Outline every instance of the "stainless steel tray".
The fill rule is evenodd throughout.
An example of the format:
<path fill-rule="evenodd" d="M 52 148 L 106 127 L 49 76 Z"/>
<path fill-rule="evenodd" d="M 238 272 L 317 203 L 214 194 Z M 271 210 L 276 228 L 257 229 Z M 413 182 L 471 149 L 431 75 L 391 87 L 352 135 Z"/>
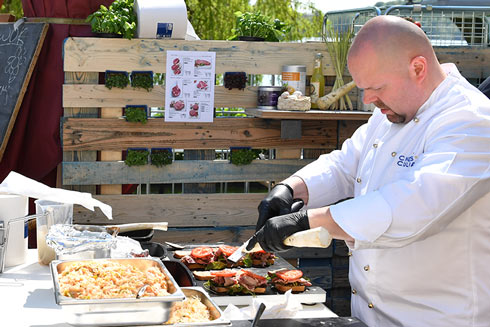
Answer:
<path fill-rule="evenodd" d="M 76 326 L 111 326 L 144 325 L 161 324 L 167 321 L 170 311 L 173 302 L 184 300 L 185 296 L 182 290 L 175 281 L 173 277 L 159 259 L 151 258 L 135 258 L 131 259 L 104 259 L 82 260 L 58 260 L 52 261 L 50 265 L 54 288 L 55 300 L 57 304 L 61 306 L 66 315 L 67 323 Z M 126 298 L 106 299 L 91 299 L 87 300 L 75 299 L 68 297 L 62 295 L 60 289 L 58 275 L 66 267 L 71 264 L 78 262 L 95 261 L 102 261 L 107 260 L 124 264 L 129 264 L 143 270 L 153 267 L 159 267 L 169 280 L 169 291 L 170 295 L 159 297 Z"/>
<path fill-rule="evenodd" d="M 186 297 L 191 297 L 196 296 L 200 299 L 203 304 L 207 306 L 213 320 L 209 322 L 180 323 L 176 324 L 170 324 L 167 326 L 230 326 L 231 324 L 230 320 L 224 318 L 223 313 L 216 303 L 214 302 L 205 290 L 201 287 L 183 287 L 182 290 Z"/>

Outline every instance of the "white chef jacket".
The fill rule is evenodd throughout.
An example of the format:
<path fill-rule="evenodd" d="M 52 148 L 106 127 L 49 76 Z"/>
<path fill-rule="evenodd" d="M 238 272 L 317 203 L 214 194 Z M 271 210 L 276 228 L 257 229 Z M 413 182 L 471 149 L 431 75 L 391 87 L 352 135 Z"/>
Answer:
<path fill-rule="evenodd" d="M 308 208 L 322 207 L 349 197 L 354 198 L 329 207 L 333 218 L 340 227 L 356 240 L 348 245 L 351 251 L 349 277 L 352 288 L 351 305 L 353 315 L 370 326 L 459 326 L 490 326 L 490 101 L 462 77 L 453 64 L 444 64 L 444 68 L 448 75 L 421 107 L 414 118 L 406 124 L 392 124 L 377 108 L 367 123 L 362 126 L 343 144 L 342 149 L 322 156 L 296 173 L 306 183 L 309 193 Z"/>

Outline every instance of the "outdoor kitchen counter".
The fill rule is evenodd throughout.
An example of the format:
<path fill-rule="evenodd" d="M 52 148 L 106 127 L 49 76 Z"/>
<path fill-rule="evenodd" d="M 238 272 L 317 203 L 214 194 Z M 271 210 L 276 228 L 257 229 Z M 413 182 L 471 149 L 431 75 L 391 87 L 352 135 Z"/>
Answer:
<path fill-rule="evenodd" d="M 29 250 L 27 263 L 18 266 L 6 268 L 0 276 L 0 310 L 2 322 L 7 322 L 9 327 L 43 326 L 70 327 L 65 321 L 62 310 L 55 302 L 51 274 L 48 266 L 44 266 L 37 263 L 37 249 Z M 293 319 L 267 320 L 267 326 L 324 326 L 327 322 L 329 326 L 342 326 L 361 327 L 365 326 L 354 318 L 340 318 L 322 304 L 316 304 L 312 306 L 305 306 Z M 233 326 L 251 326 L 251 321 L 232 321 Z"/>

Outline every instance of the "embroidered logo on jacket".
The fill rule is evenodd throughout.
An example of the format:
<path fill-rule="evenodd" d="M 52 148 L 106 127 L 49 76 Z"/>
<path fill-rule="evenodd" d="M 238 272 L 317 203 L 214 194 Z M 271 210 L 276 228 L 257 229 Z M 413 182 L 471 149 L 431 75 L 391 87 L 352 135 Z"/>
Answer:
<path fill-rule="evenodd" d="M 414 157 L 412 156 L 408 156 L 400 155 L 398 158 L 397 165 L 401 167 L 412 167 L 415 163 Z"/>

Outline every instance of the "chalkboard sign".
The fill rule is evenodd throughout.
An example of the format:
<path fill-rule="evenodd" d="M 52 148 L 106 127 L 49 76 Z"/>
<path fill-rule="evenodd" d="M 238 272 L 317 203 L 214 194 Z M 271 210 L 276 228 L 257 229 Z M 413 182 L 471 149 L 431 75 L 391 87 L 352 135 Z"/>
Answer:
<path fill-rule="evenodd" d="M 34 68 L 47 31 L 48 25 L 44 23 L 0 23 L 0 143 L 0 161 L 2 160 L 8 141 L 10 135 L 14 125 L 21 103 Z"/>

